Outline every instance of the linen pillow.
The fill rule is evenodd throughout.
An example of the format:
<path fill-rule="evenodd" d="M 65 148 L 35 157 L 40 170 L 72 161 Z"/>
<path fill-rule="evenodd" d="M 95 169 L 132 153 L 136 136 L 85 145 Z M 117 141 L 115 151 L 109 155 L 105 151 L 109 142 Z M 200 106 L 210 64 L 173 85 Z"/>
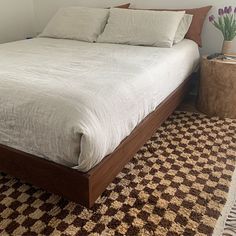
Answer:
<path fill-rule="evenodd" d="M 185 37 L 190 27 L 192 20 L 193 16 L 188 14 L 185 14 L 183 18 L 180 23 L 175 36 L 174 43 L 175 44 L 176 44 L 182 41 Z"/>
<path fill-rule="evenodd" d="M 97 42 L 104 43 L 116 43 L 136 45 L 142 45 L 164 47 L 172 47 L 175 35 L 180 22 L 184 16 L 185 12 L 184 11 L 180 12 L 160 11 L 130 10 L 116 9 L 114 8 L 110 10 L 110 15 L 106 26 L 104 31 L 98 38 Z"/>
<path fill-rule="evenodd" d="M 154 10 L 161 11 L 185 11 L 187 15 L 188 14 L 193 15 L 193 17 L 192 22 L 188 31 L 185 37 L 188 39 L 195 41 L 201 48 L 202 46 L 202 42 L 201 35 L 204 22 L 206 17 L 212 6 L 205 6 L 207 7 L 188 9 L 148 9 L 152 11 Z M 139 10 L 138 8 L 137 10 Z"/>
<path fill-rule="evenodd" d="M 92 8 L 80 7 L 69 7 L 60 9 L 56 15 L 52 19 L 40 35 L 40 37 L 46 37 L 68 39 L 73 39 L 83 41 L 91 42 L 95 42 L 98 36 L 103 31 L 109 15 L 109 10 L 107 9 Z"/>

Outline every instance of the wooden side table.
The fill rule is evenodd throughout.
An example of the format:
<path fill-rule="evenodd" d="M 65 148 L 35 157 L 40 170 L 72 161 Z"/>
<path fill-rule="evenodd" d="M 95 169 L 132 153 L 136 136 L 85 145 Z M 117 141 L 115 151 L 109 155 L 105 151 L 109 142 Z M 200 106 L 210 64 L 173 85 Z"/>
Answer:
<path fill-rule="evenodd" d="M 215 59 L 213 60 L 209 60 L 205 57 L 203 57 L 201 63 L 201 74 L 199 94 L 198 97 L 197 108 L 201 111 L 211 116 L 217 116 L 223 118 L 236 118 L 236 61 L 224 61 Z"/>

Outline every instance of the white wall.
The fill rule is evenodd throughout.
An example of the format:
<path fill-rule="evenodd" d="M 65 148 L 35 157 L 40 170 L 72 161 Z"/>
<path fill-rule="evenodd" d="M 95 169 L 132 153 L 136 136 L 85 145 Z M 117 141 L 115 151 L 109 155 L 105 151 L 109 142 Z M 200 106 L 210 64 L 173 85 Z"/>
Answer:
<path fill-rule="evenodd" d="M 36 32 L 41 32 L 49 20 L 55 13 L 60 7 L 68 6 L 73 5 L 90 6 L 99 7 L 105 7 L 114 5 L 118 5 L 122 3 L 132 2 L 132 7 L 149 8 L 186 8 L 199 7 L 208 5 L 212 5 L 215 7 L 211 10 L 210 14 L 217 12 L 217 8 L 227 5 L 231 5 L 236 6 L 236 0 L 133 0 L 129 1 L 107 0 L 33 0 L 35 9 L 36 21 Z M 221 51 L 222 43 L 223 38 L 219 32 L 209 23 L 207 18 L 204 26 L 203 33 L 203 44 L 204 46 L 202 50 L 203 54 Z M 236 39 L 234 42 L 234 49 L 236 53 Z"/>
<path fill-rule="evenodd" d="M 1 43 L 23 39 L 27 38 L 25 37 L 30 37 L 34 35 L 34 20 L 33 1 L 31 0 L 0 0 L 0 43 Z"/>

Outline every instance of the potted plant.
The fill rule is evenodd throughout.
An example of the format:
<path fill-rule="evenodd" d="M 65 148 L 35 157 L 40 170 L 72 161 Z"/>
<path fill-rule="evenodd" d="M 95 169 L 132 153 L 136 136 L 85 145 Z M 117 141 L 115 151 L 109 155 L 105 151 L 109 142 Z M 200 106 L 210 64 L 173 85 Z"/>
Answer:
<path fill-rule="evenodd" d="M 234 9 L 230 6 L 228 7 L 224 7 L 224 9 L 220 8 L 218 11 L 218 19 L 216 19 L 214 15 L 212 15 L 209 17 L 209 21 L 218 29 L 222 32 L 224 39 L 224 41 L 222 49 L 222 53 L 225 54 L 230 54 L 232 51 L 232 42 L 236 36 L 236 6 Z"/>

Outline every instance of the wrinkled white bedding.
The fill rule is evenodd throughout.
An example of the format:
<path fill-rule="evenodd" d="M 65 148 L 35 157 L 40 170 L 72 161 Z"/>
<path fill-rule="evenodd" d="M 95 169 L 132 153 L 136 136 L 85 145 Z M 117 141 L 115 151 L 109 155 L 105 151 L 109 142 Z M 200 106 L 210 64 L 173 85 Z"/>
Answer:
<path fill-rule="evenodd" d="M 35 39 L 0 45 L 0 143 L 76 169 L 85 172 L 101 161 L 104 157 L 112 152 L 126 136 L 176 88 L 193 70 L 199 61 L 199 53 L 197 45 L 189 40 L 185 40 L 171 49 L 135 46 L 78 42 L 78 41 L 39 38 Z"/>

